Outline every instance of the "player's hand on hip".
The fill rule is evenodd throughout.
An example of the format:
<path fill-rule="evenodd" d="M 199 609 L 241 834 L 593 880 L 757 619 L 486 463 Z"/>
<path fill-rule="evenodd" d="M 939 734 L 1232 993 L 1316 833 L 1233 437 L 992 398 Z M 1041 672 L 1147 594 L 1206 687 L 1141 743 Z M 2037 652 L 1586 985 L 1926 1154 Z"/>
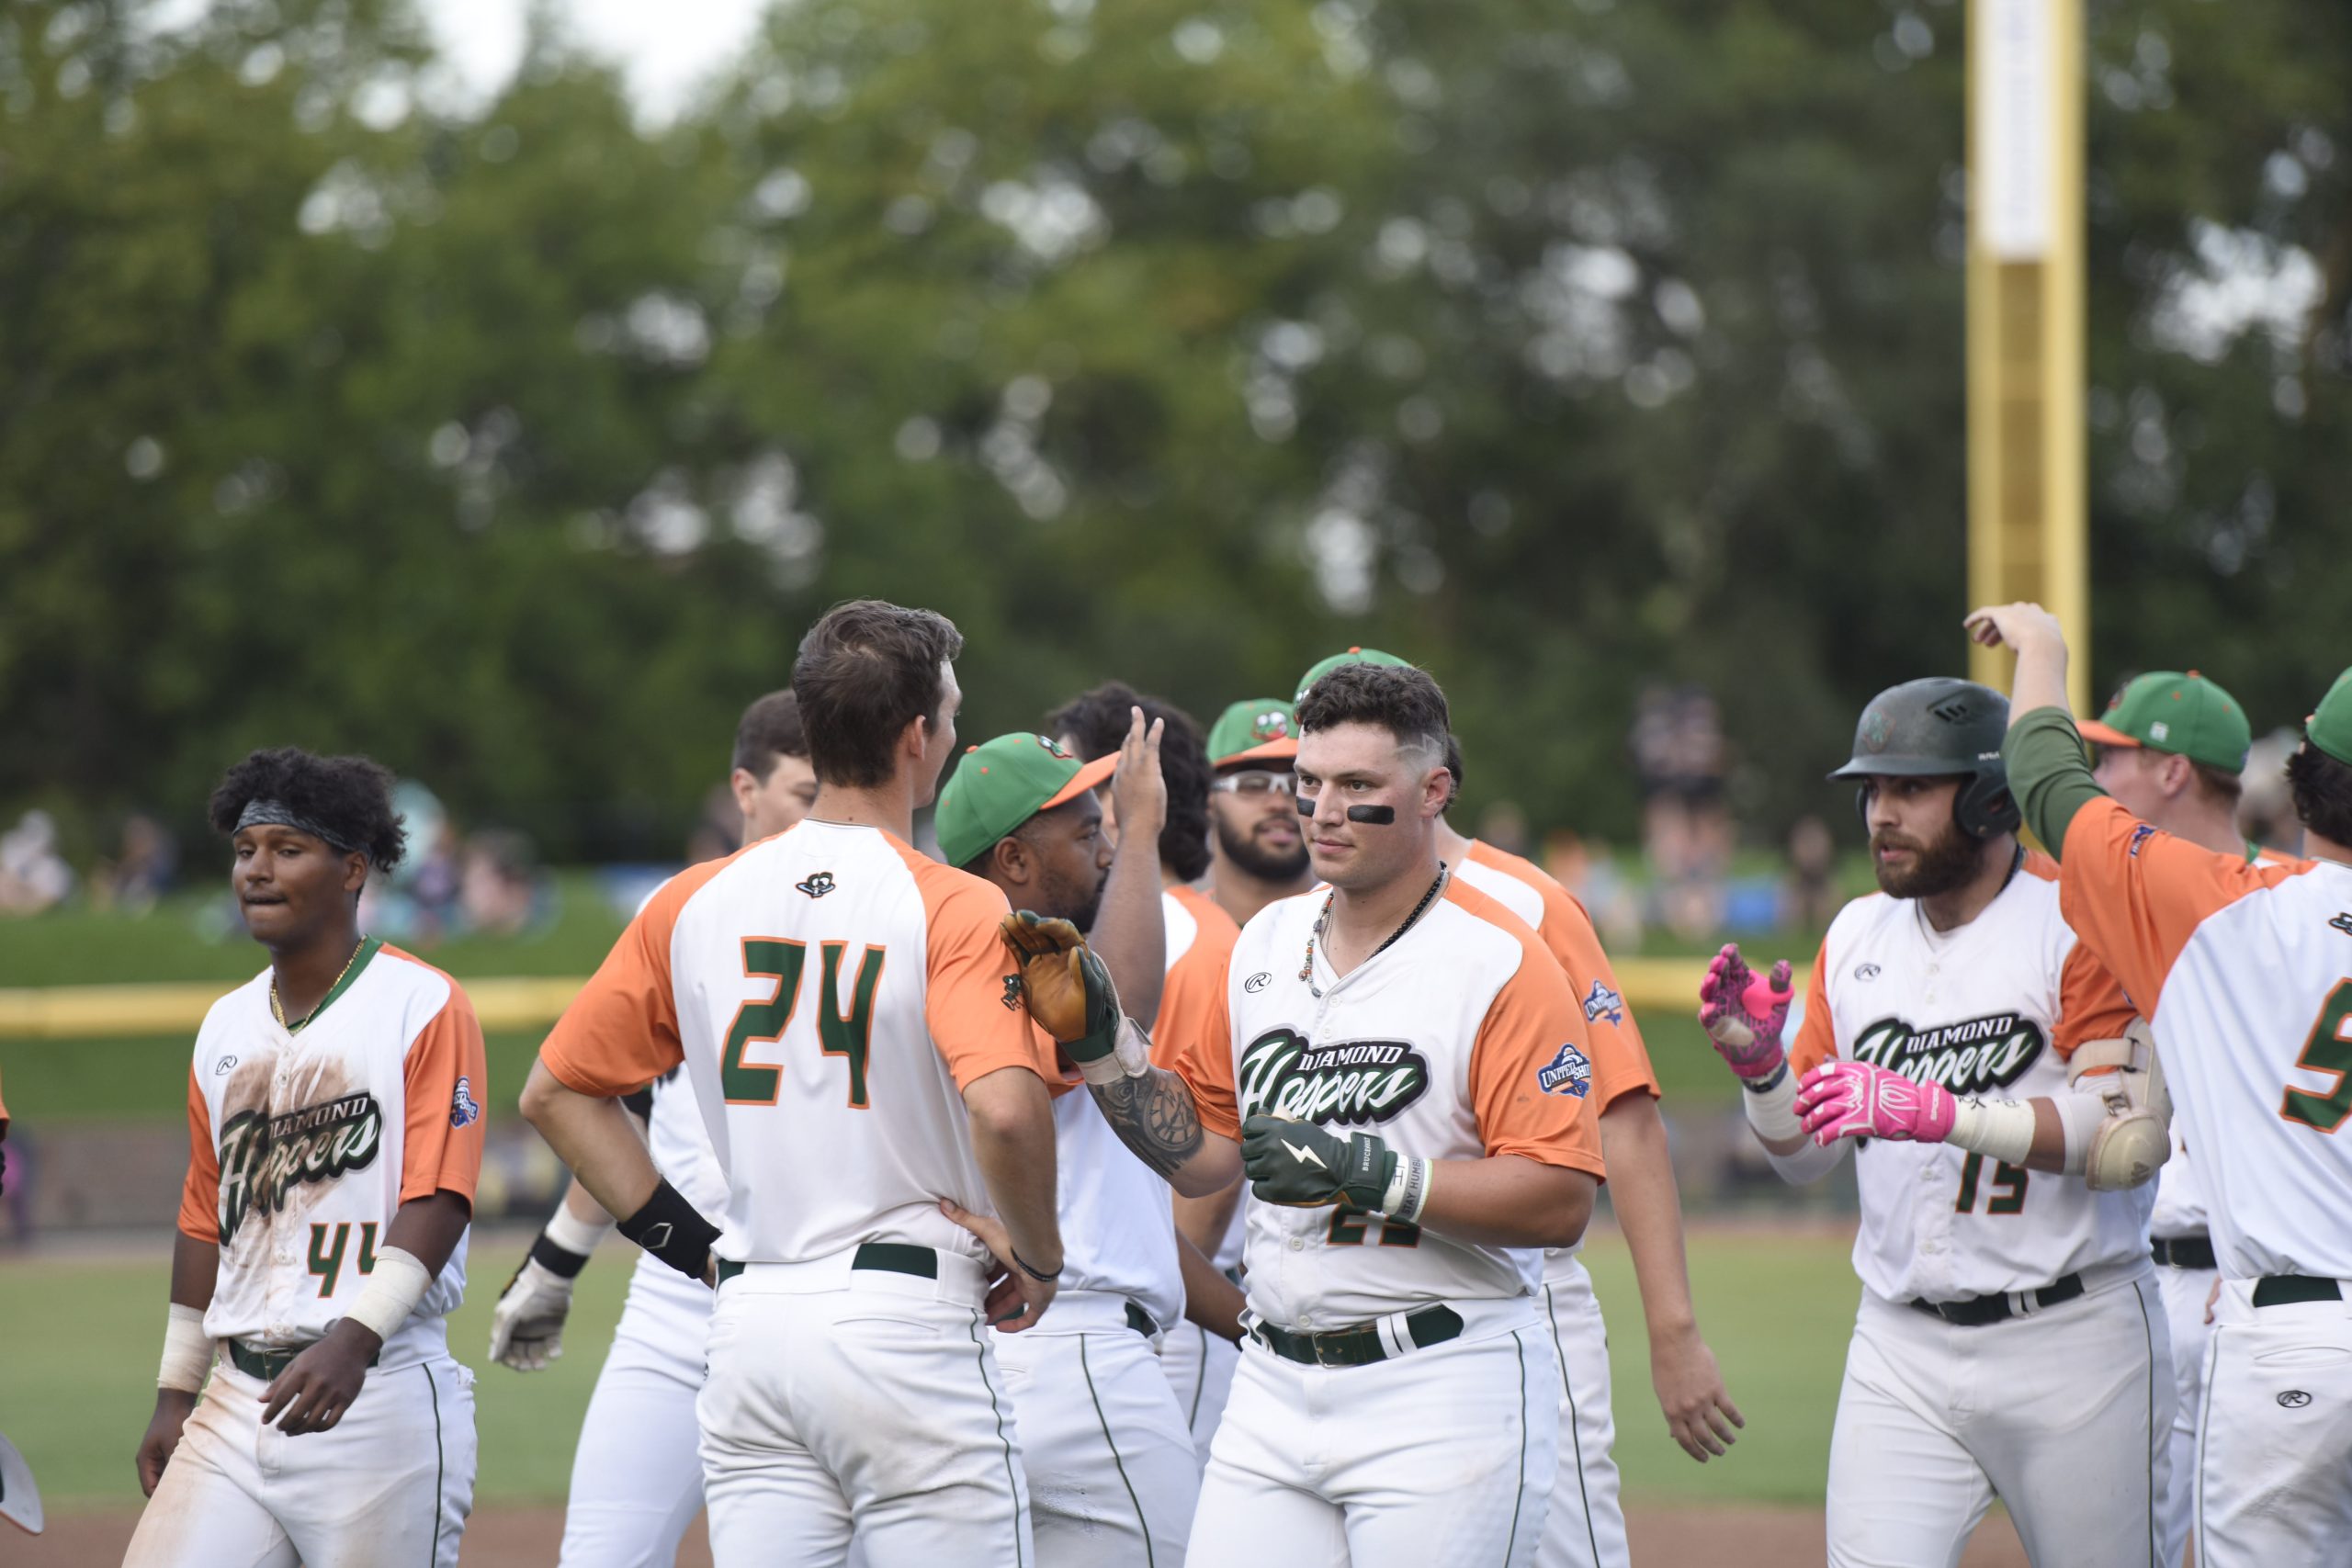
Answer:
<path fill-rule="evenodd" d="M 1735 943 L 1725 945 L 1711 962 L 1700 987 L 1699 1021 L 1731 1070 L 1744 1080 L 1770 1078 L 1786 1061 L 1781 1037 L 1793 998 L 1789 963 L 1774 963 L 1767 977 L 1755 975 Z"/>
<path fill-rule="evenodd" d="M 136 1468 L 143 1495 L 153 1496 L 164 1469 L 179 1443 L 186 1422 L 196 1407 L 197 1394 L 177 1389 L 159 1388 L 155 1410 L 136 1452 Z"/>
<path fill-rule="evenodd" d="M 994 1216 L 975 1213 L 944 1198 L 938 1204 L 944 1215 L 981 1241 L 990 1253 L 995 1270 L 982 1305 L 985 1318 L 1004 1332 L 1020 1332 L 1033 1325 L 1057 1292 L 1058 1280 L 1040 1280 L 1016 1256 L 1006 1225 Z"/>
<path fill-rule="evenodd" d="M 1115 988 L 1106 967 L 1068 919 L 1043 918 L 1024 909 L 1008 915 L 1001 924 L 1001 936 L 1020 964 L 1023 1000 L 1032 1019 L 1064 1047 L 1073 1061 L 1082 1064 L 1108 1055 L 1115 1045 L 1122 1013 Z"/>
<path fill-rule="evenodd" d="M 534 1258 L 526 1258 L 500 1295 L 493 1311 L 489 1355 L 492 1361 L 523 1371 L 541 1370 L 562 1354 L 562 1331 L 572 1299 L 574 1281 L 554 1273 Z"/>
<path fill-rule="evenodd" d="M 1245 1175 L 1250 1179 L 1253 1194 L 1262 1201 L 1288 1206 L 1320 1206 L 1345 1201 L 1366 1210 L 1379 1209 L 1396 1174 L 1398 1156 L 1374 1134 L 1356 1133 L 1343 1139 L 1310 1122 L 1256 1113 L 1243 1122 L 1241 1150 Z"/>
<path fill-rule="evenodd" d="M 1721 1456 L 1736 1439 L 1736 1428 L 1744 1427 L 1744 1418 L 1730 1399 L 1714 1356 L 1693 1325 L 1679 1331 L 1650 1336 L 1653 1385 L 1672 1437 L 1692 1459 L 1703 1463 L 1712 1456 Z"/>
<path fill-rule="evenodd" d="M 1122 842 L 1130 829 L 1143 834 L 1147 845 L 1155 845 L 1166 822 L 1168 799 L 1160 756 L 1164 720 L 1155 719 L 1147 724 L 1141 707 L 1131 708 L 1131 727 L 1121 749 L 1119 764 L 1112 781 L 1113 809 Z"/>
<path fill-rule="evenodd" d="M 1794 1106 L 1805 1131 L 1825 1148 L 1838 1137 L 1877 1137 L 1895 1141 L 1941 1142 L 1950 1134 L 1956 1114 L 1956 1100 L 1950 1091 L 1938 1085 L 1917 1082 L 1891 1070 L 1865 1063 L 1838 1060 L 1826 1063 L 1806 1075 L 1800 1084 Z"/>
<path fill-rule="evenodd" d="M 365 1325 L 345 1317 L 333 1325 L 323 1338 L 304 1348 L 265 1389 L 261 1425 L 276 1423 L 288 1437 L 331 1430 L 362 1392 L 369 1361 L 380 1348 L 381 1339 Z"/>

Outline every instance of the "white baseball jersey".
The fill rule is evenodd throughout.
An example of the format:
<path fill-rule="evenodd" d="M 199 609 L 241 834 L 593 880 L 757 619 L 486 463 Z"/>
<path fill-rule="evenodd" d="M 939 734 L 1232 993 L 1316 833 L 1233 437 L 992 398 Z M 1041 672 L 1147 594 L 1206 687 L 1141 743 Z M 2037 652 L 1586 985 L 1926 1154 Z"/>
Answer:
<path fill-rule="evenodd" d="M 1803 1028 L 1791 1053 L 1791 1071 L 1802 1075 L 1833 1055 L 1875 1064 L 1959 1094 L 2018 1100 L 2070 1094 L 2064 1063 L 2083 1041 L 2120 1036 L 2133 1013 L 2113 978 L 2081 947 L 2061 914 L 2054 864 L 2036 853 L 1973 921 L 1947 933 L 1932 931 L 1916 902 L 1873 893 L 1843 908 L 1816 955 Z M 1945 1301 L 2036 1288 L 2094 1265 L 2146 1261 L 2151 1187 L 2096 1193 L 2079 1177 L 2027 1171 L 1941 1143 L 1856 1140 L 1861 1218 L 1853 1263 L 1866 1288 L 1884 1299 Z"/>
<path fill-rule="evenodd" d="M 402 1202 L 447 1190 L 472 1200 L 481 1167 L 486 1072 L 481 1032 L 469 1002 L 453 978 L 407 953 L 368 939 L 341 982 L 299 1032 L 289 1034 L 271 1012 L 269 969 L 214 1003 L 197 1034 L 189 1088 L 191 1156 L 177 1222 L 184 1234 L 220 1246 L 219 1273 L 204 1325 L 207 1335 L 274 1349 L 318 1340 L 363 1289 L 391 1222 Z M 464 1234 L 411 1318 L 384 1345 L 377 1365 L 388 1371 L 446 1354 L 445 1316 L 463 1297 L 467 1239 Z"/>
<path fill-rule="evenodd" d="M 541 1060 L 569 1088 L 601 1097 L 630 1092 L 683 1062 L 715 1157 L 729 1186 L 719 1257 L 733 1261 L 802 1262 L 831 1257 L 869 1241 L 902 1241 L 981 1260 L 981 1244 L 938 1211 L 943 1196 L 977 1213 L 993 1212 L 972 1154 L 962 1088 L 1009 1066 L 1055 1078 L 1020 1000 L 1016 969 L 998 933 L 1007 903 L 987 882 L 931 861 L 886 831 L 809 819 L 726 858 L 682 872 L 641 911 L 542 1046 Z"/>
<path fill-rule="evenodd" d="M 2149 1019 L 2172 1090 L 2176 1119 L 2211 1198 L 2208 1221 L 2222 1275 L 2233 1281 L 2282 1273 L 2352 1280 L 2352 1144 L 2336 1135 L 2352 1117 L 2352 867 L 2319 861 L 2256 865 L 2193 845 L 2143 823 L 2103 796 L 2080 808 L 2066 829 L 2062 886 L 2066 915 Z"/>
<path fill-rule="evenodd" d="M 1560 970 L 1527 927 L 1488 897 L 1449 876 L 1442 897 L 1392 944 L 1340 977 L 1311 936 L 1326 898 L 1314 892 L 1272 903 L 1244 928 L 1229 962 L 1222 1048 L 1204 1041 L 1181 1051 L 1176 1067 L 1192 1086 L 1204 1127 L 1238 1140 L 1244 1117 L 1262 1112 L 1312 1121 L 1336 1131 L 1373 1130 L 1402 1155 L 1466 1160 L 1508 1154 L 1601 1175 L 1584 1021 Z M 1432 1303 L 1532 1296 L 1541 1277 L 1544 1251 L 1467 1244 L 1347 1207 L 1294 1208 L 1250 1202 L 1247 1253 L 1249 1304 L 1262 1320 L 1309 1330 L 1351 1324 Z"/>

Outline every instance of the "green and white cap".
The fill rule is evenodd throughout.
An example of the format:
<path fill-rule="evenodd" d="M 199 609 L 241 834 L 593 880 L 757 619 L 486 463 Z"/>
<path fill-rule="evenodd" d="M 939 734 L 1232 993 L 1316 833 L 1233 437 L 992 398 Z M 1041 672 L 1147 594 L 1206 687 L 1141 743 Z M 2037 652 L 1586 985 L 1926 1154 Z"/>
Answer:
<path fill-rule="evenodd" d="M 2085 739 L 2110 747 L 2142 748 L 2185 756 L 2195 761 L 2234 774 L 2243 771 L 2251 743 L 2250 725 L 2240 705 L 2222 688 L 2196 671 L 2149 671 L 2132 680 L 2111 699 L 2101 719 L 2083 722 L 2077 728 Z"/>
<path fill-rule="evenodd" d="M 2348 668 L 2339 675 L 2307 720 L 2305 737 L 2313 747 L 2338 761 L 2352 767 L 2352 668 Z"/>
<path fill-rule="evenodd" d="M 1206 750 L 1213 767 L 1219 769 L 1256 762 L 1288 761 L 1295 757 L 1297 748 L 1294 705 L 1279 698 L 1252 698 L 1232 703 L 1220 714 L 1206 737 Z"/>
<path fill-rule="evenodd" d="M 1313 685 L 1325 675 L 1344 665 L 1359 663 L 1398 668 L 1413 668 L 1411 661 L 1384 651 L 1351 646 L 1345 652 L 1330 656 L 1311 666 L 1300 679 L 1293 703 L 1303 702 Z"/>
<path fill-rule="evenodd" d="M 1060 806 L 1100 784 L 1115 771 L 1119 754 L 1114 751 L 1084 764 L 1049 736 L 1014 732 L 967 749 L 964 758 L 939 794 L 933 825 L 944 859 L 951 865 L 962 867 L 1040 812 Z"/>

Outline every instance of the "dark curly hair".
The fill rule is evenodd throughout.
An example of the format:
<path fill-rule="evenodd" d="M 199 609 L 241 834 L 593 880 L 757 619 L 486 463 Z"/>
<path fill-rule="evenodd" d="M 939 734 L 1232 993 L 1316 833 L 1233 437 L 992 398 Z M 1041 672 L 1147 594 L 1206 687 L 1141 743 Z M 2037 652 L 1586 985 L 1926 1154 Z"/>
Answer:
<path fill-rule="evenodd" d="M 320 757 L 295 747 L 255 750 L 230 769 L 210 798 L 208 815 L 214 829 L 231 835 L 249 801 L 271 800 L 328 829 L 345 844 L 365 852 L 375 870 L 389 871 L 401 861 L 407 835 L 391 804 L 392 773 L 369 759 L 357 756 Z"/>
<path fill-rule="evenodd" d="M 2285 770 L 2299 820 L 2310 831 L 2340 845 L 2352 845 L 2352 767 L 2306 742 L 2289 757 Z"/>
<path fill-rule="evenodd" d="M 1425 767 L 1444 767 L 1453 744 L 1447 702 L 1441 688 L 1427 672 L 1417 668 L 1353 663 L 1338 667 L 1320 678 L 1296 705 L 1296 716 L 1301 735 L 1350 723 L 1363 723 L 1387 728 L 1402 749 L 1426 757 Z"/>
<path fill-rule="evenodd" d="M 1183 882 L 1193 882 L 1210 867 L 1208 803 L 1213 771 L 1196 722 L 1186 712 L 1160 698 L 1140 695 L 1124 682 L 1112 680 L 1079 695 L 1046 716 L 1046 733 L 1069 739 L 1083 761 L 1116 752 L 1124 743 L 1131 723 L 1130 708 L 1142 707 L 1147 721 L 1162 720 L 1161 768 L 1168 793 L 1168 812 L 1158 847 L 1161 863 Z"/>

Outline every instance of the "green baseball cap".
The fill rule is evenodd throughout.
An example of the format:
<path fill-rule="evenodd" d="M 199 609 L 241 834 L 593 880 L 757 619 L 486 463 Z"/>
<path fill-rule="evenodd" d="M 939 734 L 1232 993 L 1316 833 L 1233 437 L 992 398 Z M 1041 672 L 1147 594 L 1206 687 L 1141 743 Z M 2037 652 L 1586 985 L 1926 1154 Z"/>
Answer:
<path fill-rule="evenodd" d="M 933 825 L 944 860 L 951 865 L 962 867 L 1040 812 L 1057 807 L 1097 786 L 1116 770 L 1117 751 L 1083 763 L 1049 736 L 1014 732 L 967 749 L 964 758 L 939 794 Z"/>
<path fill-rule="evenodd" d="M 2306 722 L 2306 739 L 2312 745 L 2336 761 L 2352 766 L 2352 669 L 2347 669 L 2339 675 Z"/>
<path fill-rule="evenodd" d="M 2084 722 L 2076 727 L 2085 739 L 2110 747 L 2142 748 L 2185 756 L 2192 761 L 2233 773 L 2242 772 L 2251 742 L 2250 724 L 2239 704 L 2216 683 L 2194 671 L 2150 671 L 2132 679 L 2111 699 L 2101 719 Z"/>
<path fill-rule="evenodd" d="M 1297 748 L 1293 704 L 1277 698 L 1245 699 L 1229 705 L 1214 722 L 1206 739 L 1206 750 L 1213 766 L 1219 769 L 1258 761 L 1288 761 L 1295 757 Z"/>
<path fill-rule="evenodd" d="M 1303 702 L 1313 684 L 1331 671 L 1345 665 L 1358 663 L 1412 669 L 1411 661 L 1384 651 L 1351 646 L 1345 652 L 1329 657 L 1311 666 L 1300 680 L 1293 703 Z"/>

